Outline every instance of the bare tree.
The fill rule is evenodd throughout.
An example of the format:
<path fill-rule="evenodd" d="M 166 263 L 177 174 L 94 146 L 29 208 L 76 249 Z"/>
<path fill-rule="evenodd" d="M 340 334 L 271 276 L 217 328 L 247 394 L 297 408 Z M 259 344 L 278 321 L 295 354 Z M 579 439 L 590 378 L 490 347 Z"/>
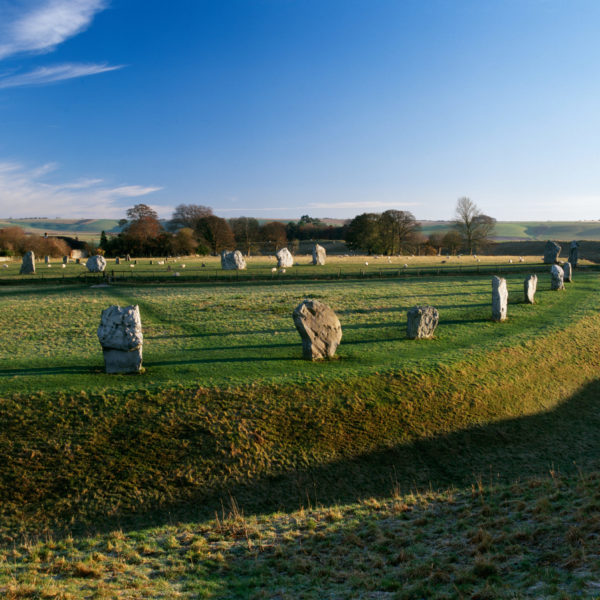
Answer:
<path fill-rule="evenodd" d="M 144 219 L 151 219 L 158 220 L 158 215 L 156 211 L 149 206 L 145 204 L 138 204 L 127 210 L 126 214 L 128 218 L 132 221 L 138 221 Z"/>
<path fill-rule="evenodd" d="M 212 208 L 207 206 L 190 204 L 181 204 L 176 207 L 168 226 L 171 230 L 175 230 L 185 228 L 197 229 L 201 219 L 213 215 Z"/>
<path fill-rule="evenodd" d="M 495 219 L 483 214 L 476 205 L 476 204 L 466 197 L 460 197 L 457 202 L 455 214 L 454 228 L 460 234 L 465 248 L 471 253 L 488 244 L 493 233 L 495 225 Z"/>
<path fill-rule="evenodd" d="M 249 256 L 253 248 L 257 245 L 260 240 L 260 226 L 258 221 L 256 218 L 248 217 L 229 218 L 229 224 L 234 234 L 237 246 L 243 249 L 244 253 Z"/>

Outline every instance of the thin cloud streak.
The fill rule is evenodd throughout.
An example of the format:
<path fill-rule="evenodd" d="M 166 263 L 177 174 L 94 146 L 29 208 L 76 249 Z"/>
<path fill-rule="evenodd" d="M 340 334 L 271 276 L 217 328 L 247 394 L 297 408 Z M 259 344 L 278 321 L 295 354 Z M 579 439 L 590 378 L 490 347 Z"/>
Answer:
<path fill-rule="evenodd" d="M 96 14 L 105 9 L 108 4 L 103 0 L 39 0 L 26 3 L 24 10 L 18 10 L 13 7 L 5 6 L 0 9 L 0 37 L 3 41 L 0 45 L 0 60 L 15 54 L 27 52 L 42 53 L 52 51 L 60 44 L 88 28 Z"/>
<path fill-rule="evenodd" d="M 331 209 L 348 208 L 365 209 L 369 208 L 373 209 L 378 208 L 390 208 L 409 207 L 420 206 L 422 203 L 414 202 L 392 202 L 364 201 L 358 201 L 356 202 L 333 202 L 329 203 L 325 202 L 321 203 L 310 203 L 307 208 L 318 208 Z"/>
<path fill-rule="evenodd" d="M 122 65 L 112 66 L 104 64 L 87 64 L 68 63 L 47 67 L 40 67 L 29 72 L 0 78 L 0 89 L 24 86 L 41 85 L 91 75 L 112 71 L 122 68 Z"/>
<path fill-rule="evenodd" d="M 22 164 L 11 162 L 0 162 L 0 217 L 17 216 L 63 216 L 87 218 L 121 218 L 124 213 L 124 201 L 153 193 L 163 188 L 155 186 L 128 185 L 112 186 L 101 185 L 102 179 L 84 179 L 62 183 L 47 183 L 40 180 L 45 171 L 43 167 L 28 170 Z M 15 215 L 16 210 L 19 214 Z"/>

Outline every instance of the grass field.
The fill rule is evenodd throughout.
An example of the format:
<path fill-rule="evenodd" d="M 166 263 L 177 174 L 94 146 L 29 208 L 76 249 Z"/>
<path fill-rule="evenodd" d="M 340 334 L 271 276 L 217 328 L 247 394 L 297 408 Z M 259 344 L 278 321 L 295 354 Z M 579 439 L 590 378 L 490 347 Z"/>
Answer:
<path fill-rule="evenodd" d="M 0 595 L 9 598 L 330 598 L 516 597 L 592 596 L 598 562 L 596 472 L 599 468 L 600 420 L 597 409 L 600 344 L 600 272 L 580 270 L 564 292 L 550 292 L 548 273 L 540 274 L 535 306 L 522 303 L 523 273 L 508 273 L 509 319 L 504 323 L 490 322 L 490 275 L 464 275 L 284 281 L 214 281 L 139 285 L 135 279 L 106 287 L 21 284 L 17 276 L 0 287 L 0 359 Z M 102 308 L 114 303 L 139 303 L 144 329 L 144 373 L 135 377 L 102 374 L 102 353 L 95 334 Z M 291 320 L 292 309 L 305 297 L 319 298 L 337 311 L 345 333 L 335 361 L 302 362 L 300 340 Z M 406 309 L 418 304 L 432 304 L 440 310 L 440 324 L 432 341 L 410 341 L 405 338 Z"/>

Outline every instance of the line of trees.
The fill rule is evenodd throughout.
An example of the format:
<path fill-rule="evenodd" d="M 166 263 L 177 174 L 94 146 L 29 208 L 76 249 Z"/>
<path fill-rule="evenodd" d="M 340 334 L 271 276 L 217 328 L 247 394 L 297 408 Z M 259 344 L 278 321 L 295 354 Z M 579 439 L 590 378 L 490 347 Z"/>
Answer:
<path fill-rule="evenodd" d="M 29 251 L 34 251 L 36 257 L 50 256 L 53 257 L 61 257 L 70 253 L 70 248 L 64 240 L 53 237 L 49 237 L 37 235 L 28 235 L 21 227 L 15 226 L 0 229 L 0 256 L 19 256 L 24 254 Z"/>
<path fill-rule="evenodd" d="M 432 254 L 481 251 L 490 241 L 494 229 L 495 219 L 483 214 L 469 198 L 460 198 L 457 203 L 454 223 L 451 229 L 443 233 L 434 233 L 427 237 L 422 233 L 420 225 L 410 211 L 390 210 L 380 213 L 365 213 L 358 215 L 342 227 L 334 227 L 304 214 L 299 221 L 286 224 L 276 221 L 261 225 L 257 219 L 250 217 L 240 217 L 227 220 L 215 215 L 209 206 L 182 204 L 177 206 L 170 221 L 163 223 L 152 208 L 144 204 L 138 204 L 126 211 L 127 218 L 120 221 L 122 229 L 119 234 L 109 237 L 102 231 L 99 251 L 111 256 L 123 255 L 150 256 L 186 255 L 195 253 L 216 255 L 225 250 L 238 249 L 247 255 L 258 252 L 273 253 L 292 242 L 303 240 L 344 239 L 351 250 L 372 254 L 393 255 L 408 253 Z M 0 253 L 3 249 L 18 253 L 31 248 L 30 238 L 19 228 L 0 229 Z M 38 248 L 37 253 L 54 255 L 67 251 L 57 247 L 59 240 L 53 240 L 54 248 Z"/>

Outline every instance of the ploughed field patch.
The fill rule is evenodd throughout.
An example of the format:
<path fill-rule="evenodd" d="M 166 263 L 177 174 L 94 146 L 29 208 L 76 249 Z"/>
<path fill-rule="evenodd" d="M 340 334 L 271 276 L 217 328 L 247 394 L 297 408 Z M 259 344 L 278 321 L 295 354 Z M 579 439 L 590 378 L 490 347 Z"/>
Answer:
<path fill-rule="evenodd" d="M 197 566 L 200 574 L 216 569 L 201 593 L 218 597 L 228 585 L 244 587 L 248 563 L 229 556 L 229 537 L 221 548 L 187 540 L 181 530 L 150 535 L 139 528 L 184 520 L 202 523 L 225 505 L 254 514 L 387 497 L 392 490 L 469 488 L 478 474 L 497 484 L 546 475 L 550 471 L 586 473 L 597 465 L 600 430 L 596 406 L 600 360 L 600 273 L 577 271 L 564 291 L 550 291 L 550 272 L 539 274 L 534 305 L 524 303 L 523 274 L 507 275 L 508 309 L 506 321 L 492 322 L 491 276 L 466 276 L 300 282 L 278 286 L 267 283 L 209 283 L 179 286 L 5 286 L 0 288 L 3 331 L 0 340 L 0 550 L 0 587 L 4 593 L 25 593 L 27 585 L 40 586 L 46 563 L 63 590 L 65 578 L 120 581 L 112 559 L 131 554 L 134 565 L 145 565 L 164 536 L 169 537 L 174 556 L 157 549 L 156 573 L 166 593 L 200 594 L 183 576 L 181 559 Z M 111 304 L 139 304 L 144 334 L 144 374 L 129 376 L 105 374 L 97 332 L 101 311 Z M 398 569 L 409 569 L 416 595 L 432 595 L 423 580 L 473 591 L 501 579 L 512 550 L 493 560 L 482 550 L 461 570 L 460 581 L 426 569 L 431 557 L 417 538 L 396 563 Z M 292 320 L 292 310 L 307 296 L 328 304 L 339 317 L 344 335 L 334 360 L 302 361 L 302 346 Z M 120 554 L 118 539 L 80 537 L 61 563 L 68 572 L 55 571 L 53 547 L 35 544 L 37 576 L 29 566 L 31 551 L 15 549 L 21 541 L 93 530 L 112 531 L 122 528 L 136 536 L 135 557 L 128 540 Z M 427 304 L 439 310 L 439 323 L 432 340 L 409 340 L 406 335 L 407 310 Z M 345 532 L 326 531 L 332 550 L 362 538 L 362 524 L 352 525 L 352 506 L 322 519 L 329 523 L 342 522 Z M 267 560 L 264 573 L 277 571 L 282 586 L 308 585 L 318 565 L 293 554 L 298 570 L 286 574 Z M 351 598 L 356 593 L 398 593 L 391 579 L 387 588 L 361 588 L 359 568 L 350 587 L 332 587 L 332 595 Z M 253 537 L 242 529 L 231 535 L 256 551 Z M 307 544 L 319 546 L 312 520 L 306 520 Z M 240 571 L 228 583 L 217 581 L 229 564 Z M 475 531 L 471 537 L 476 549 L 489 538 Z M 377 554 L 385 543 L 380 540 L 372 555 L 376 561 L 388 561 Z M 373 533 L 383 528 L 374 520 Z"/>

